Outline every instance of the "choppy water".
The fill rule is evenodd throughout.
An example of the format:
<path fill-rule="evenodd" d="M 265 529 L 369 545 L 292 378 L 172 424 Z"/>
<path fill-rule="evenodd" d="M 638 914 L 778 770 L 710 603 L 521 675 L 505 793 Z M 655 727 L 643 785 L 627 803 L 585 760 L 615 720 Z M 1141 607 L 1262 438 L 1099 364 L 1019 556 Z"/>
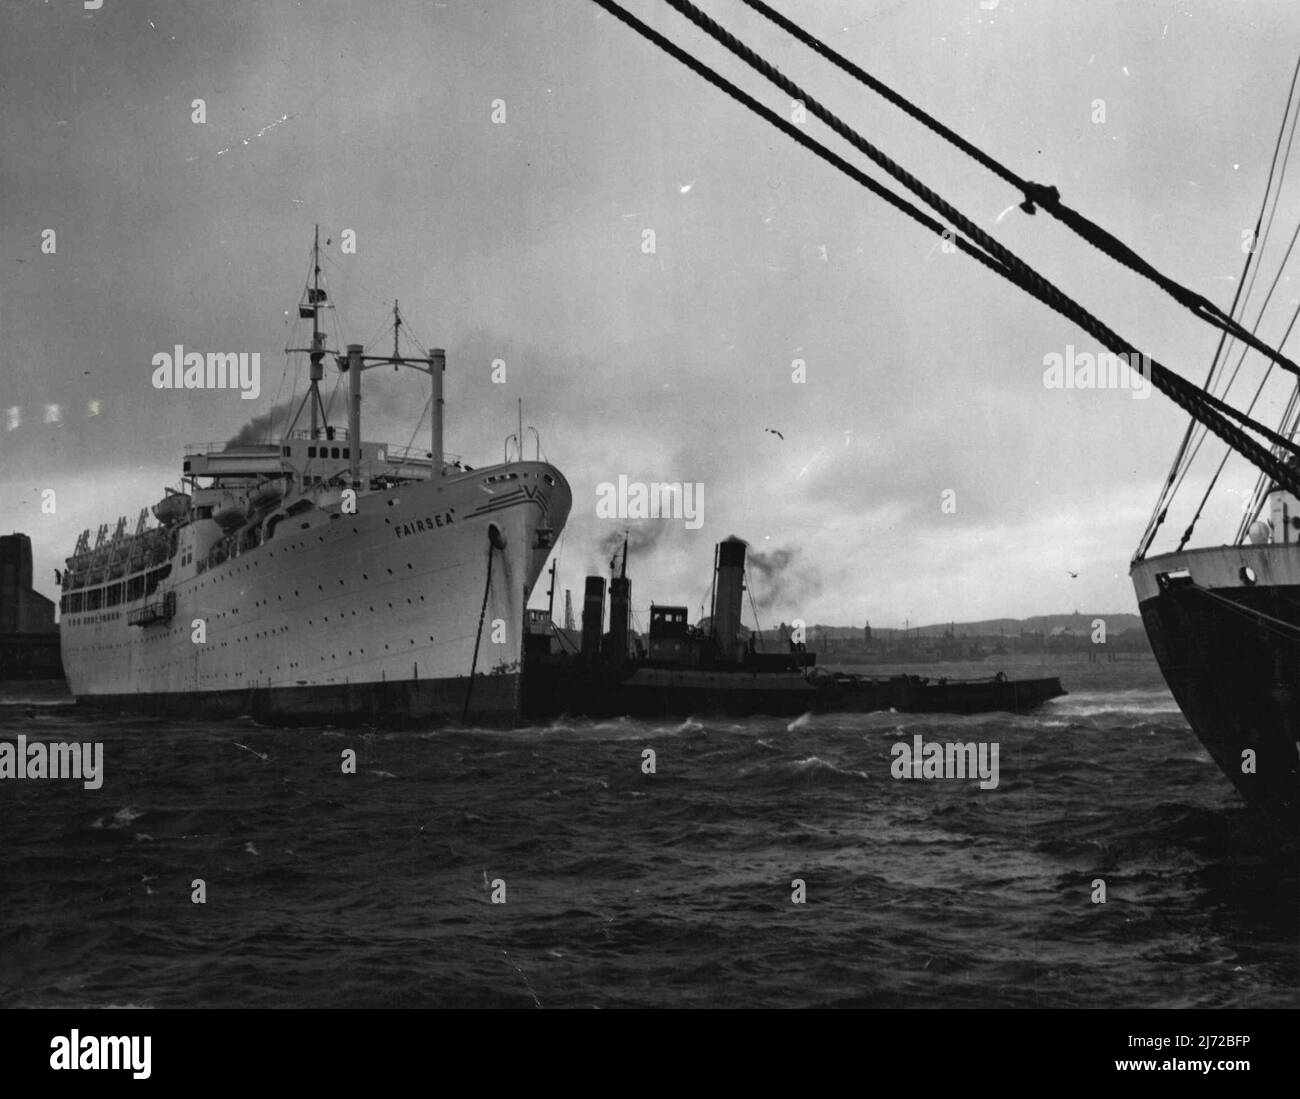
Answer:
<path fill-rule="evenodd" d="M 1300 1006 L 1300 909 L 1295 841 L 1260 831 L 1192 735 L 1154 668 L 1154 664 L 1054 665 L 1071 694 L 1031 717 L 889 715 L 562 724 L 504 732 L 276 730 L 241 721 L 183 725 L 133 717 L 91 718 L 19 690 L 0 697 L 0 736 L 104 742 L 106 780 L 96 792 L 74 782 L 0 782 L 0 1004 L 8 1006 L 148 1005 L 153 1006 Z M 1001 782 L 986 792 L 975 782 L 892 779 L 891 745 L 919 733 L 927 739 L 998 742 Z M 358 774 L 341 774 L 343 749 L 358 752 Z M 192 879 L 206 880 L 207 904 L 191 904 Z M 655 750 L 657 774 L 642 774 L 642 749 Z M 791 903 L 794 878 L 806 882 L 806 904 Z M 1095 878 L 1106 881 L 1107 903 L 1092 903 Z M 505 904 L 492 904 L 492 881 L 505 882 Z"/>

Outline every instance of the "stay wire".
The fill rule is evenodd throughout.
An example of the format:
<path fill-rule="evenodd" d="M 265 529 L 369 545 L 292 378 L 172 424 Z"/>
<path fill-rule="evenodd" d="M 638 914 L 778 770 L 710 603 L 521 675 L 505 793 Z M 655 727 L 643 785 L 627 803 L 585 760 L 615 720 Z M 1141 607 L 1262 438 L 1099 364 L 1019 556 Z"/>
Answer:
<path fill-rule="evenodd" d="M 1257 423 L 1141 353 L 990 237 L 922 184 L 912 181 L 952 214 L 954 219 L 982 245 L 992 245 L 993 255 L 951 232 L 930 216 L 884 187 L 762 104 L 611 0 L 593 0 L 597 5 L 794 140 L 920 224 L 950 241 L 954 246 L 1083 328 L 1114 352 L 1148 363 L 1151 383 L 1188 413 L 1199 416 L 1216 434 L 1268 475 L 1300 494 L 1300 476 L 1282 464 L 1275 455 L 1227 421 L 1228 417 L 1243 422 L 1284 450 L 1300 455 L 1300 448 L 1264 426 Z M 853 134 L 854 142 L 871 148 L 863 139 Z"/>
<path fill-rule="evenodd" d="M 1253 248 L 1248 249 L 1230 311 L 1236 315 L 1239 301 L 1243 311 L 1253 292 L 1262 260 L 1277 212 L 1293 146 L 1300 110 L 1293 112 L 1297 77 L 1294 72 L 1271 161 L 1265 187 L 1253 232 Z M 1178 493 L 1203 445 L 1206 434 L 1194 418 L 1189 423 L 1140 543 L 1137 558 L 1144 556 L 1167 515 L 1169 504 Z M 1225 342 L 1226 334 L 1221 336 L 1204 385 L 1207 391 L 1211 389 L 1216 371 L 1231 352 L 1232 339 Z M 1252 332 L 1257 331 L 1266 309 L 1296 242 L 1294 233 L 1272 284 L 1258 313 Z M 1248 350 L 1244 349 L 1222 394 L 1226 398 L 1239 372 Z M 1287 138 L 1276 191 L 1272 188 L 1284 134 Z M 1205 504 L 1204 498 L 1192 523 L 1193 527 Z M 1291 118 L 1290 132 L 1287 136 L 1287 117 Z M 1260 484 L 1256 484 L 1255 494 L 1260 493 Z M 1267 222 L 1260 231 L 1267 210 Z M 1273 205 L 1269 208 L 1270 191 Z M 1190 534 L 1190 526 L 1182 544 Z M 1285 346 L 1285 337 L 1278 345 Z"/>
<path fill-rule="evenodd" d="M 1154 284 L 1206 322 L 1234 336 L 1300 377 L 1300 367 L 1264 342 L 1258 340 L 1210 300 L 1165 275 L 1114 235 L 1061 201 L 1058 188 L 1026 180 L 965 139 L 760 0 L 740 0 L 805 45 L 878 94 L 1025 195 L 1020 208 L 1031 216 L 1039 206 L 1104 254 Z M 770 79 L 776 81 L 762 66 L 771 67 L 687 0 L 664 0 Z M 1291 80 L 1293 88 L 1300 69 L 1299 59 Z"/>

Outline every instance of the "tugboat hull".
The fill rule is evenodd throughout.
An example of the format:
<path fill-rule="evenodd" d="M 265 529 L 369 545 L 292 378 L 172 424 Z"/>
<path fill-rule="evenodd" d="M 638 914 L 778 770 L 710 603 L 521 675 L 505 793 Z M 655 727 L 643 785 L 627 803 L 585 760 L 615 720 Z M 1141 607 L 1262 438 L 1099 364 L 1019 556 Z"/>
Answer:
<path fill-rule="evenodd" d="M 679 717 L 704 714 L 794 716 L 808 712 L 864 713 L 884 711 L 967 714 L 991 712 L 1025 713 L 1066 692 L 1056 677 L 1028 680 L 997 678 L 943 681 L 914 676 L 874 678 L 823 673 L 781 672 L 642 667 L 621 675 L 607 669 L 585 668 L 578 663 L 526 662 L 525 712 L 534 719 L 550 718 L 564 713 L 594 716 Z"/>

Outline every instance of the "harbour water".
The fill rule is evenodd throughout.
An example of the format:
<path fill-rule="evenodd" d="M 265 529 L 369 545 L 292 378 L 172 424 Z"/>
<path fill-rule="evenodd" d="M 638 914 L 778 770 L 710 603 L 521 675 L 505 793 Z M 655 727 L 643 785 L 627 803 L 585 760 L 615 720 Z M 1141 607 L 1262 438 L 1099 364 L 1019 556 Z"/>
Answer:
<path fill-rule="evenodd" d="M 786 719 L 570 722 L 505 731 L 273 730 L 245 720 L 189 724 L 83 714 L 55 695 L 10 683 L 0 698 L 0 739 L 104 743 L 104 783 L 92 791 L 73 779 L 0 781 L 0 1006 L 601 1007 L 649 1006 L 1090 1007 L 1300 1007 L 1300 911 L 1296 843 L 1258 825 L 1193 737 L 1152 662 L 999 664 L 1010 675 L 1059 674 L 1070 693 L 1032 716 L 826 715 Z M 978 780 L 894 778 L 891 749 L 920 735 L 927 741 L 998 744 L 998 786 L 981 790 Z M 990 674 L 994 667 L 927 666 L 925 675 Z M 346 751 L 356 752 L 356 774 L 343 773 Z"/>

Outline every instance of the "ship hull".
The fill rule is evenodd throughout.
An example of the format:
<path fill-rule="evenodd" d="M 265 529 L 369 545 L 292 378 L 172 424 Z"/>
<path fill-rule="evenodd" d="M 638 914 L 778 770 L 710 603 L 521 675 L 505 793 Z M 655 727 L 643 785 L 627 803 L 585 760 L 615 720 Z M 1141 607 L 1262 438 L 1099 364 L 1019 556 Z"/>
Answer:
<path fill-rule="evenodd" d="M 569 512 L 571 492 L 559 472 L 545 463 L 514 463 L 361 495 L 352 514 L 334 508 L 309 511 L 283 523 L 272 540 L 202 572 L 182 570 L 169 584 L 169 618 L 131 625 L 133 605 L 64 616 L 61 628 L 63 661 L 70 688 L 81 706 L 202 718 L 245 714 L 274 721 L 399 724 L 457 721 L 498 725 L 518 718 L 526 601 Z"/>
<path fill-rule="evenodd" d="M 481 726 L 510 726 L 518 720 L 521 680 L 517 673 L 475 675 L 472 691 L 467 676 L 430 680 L 363 682 L 307 687 L 264 687 L 230 691 L 106 694 L 77 698 L 78 707 L 92 711 L 146 713 L 155 717 L 184 720 L 247 717 L 270 724 L 288 726 L 346 723 L 388 728 L 443 726 L 464 721 Z"/>
<path fill-rule="evenodd" d="M 1295 816 L 1300 810 L 1300 601 L 1300 554 L 1295 547 L 1269 545 L 1221 547 L 1164 555 L 1136 562 L 1132 574 L 1144 624 L 1165 680 L 1200 742 L 1243 797 L 1257 809 Z"/>
<path fill-rule="evenodd" d="M 565 713 L 604 717 L 621 715 L 656 718 L 711 714 L 735 716 L 795 716 L 809 712 L 834 713 L 866 713 L 884 711 L 969 714 L 992 712 L 1027 713 L 1065 692 L 1057 678 L 1026 680 L 934 681 L 921 677 L 899 676 L 881 679 L 840 676 L 806 678 L 802 673 L 643 667 L 624 675 L 574 664 L 534 661 L 526 669 L 525 709 L 538 720 Z"/>

